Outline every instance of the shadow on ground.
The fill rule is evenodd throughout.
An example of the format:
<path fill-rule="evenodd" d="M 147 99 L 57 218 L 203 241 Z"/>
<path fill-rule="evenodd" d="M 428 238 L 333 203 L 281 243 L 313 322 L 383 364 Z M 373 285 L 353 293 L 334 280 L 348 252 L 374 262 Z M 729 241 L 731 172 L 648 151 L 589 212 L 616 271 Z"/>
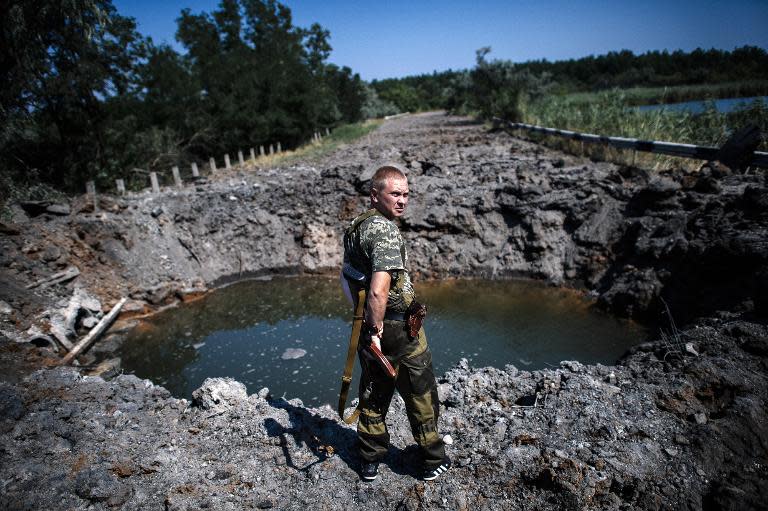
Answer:
<path fill-rule="evenodd" d="M 278 438 L 286 461 L 286 465 L 298 471 L 306 472 L 313 466 L 326 460 L 333 455 L 338 456 L 352 471 L 359 472 L 360 460 L 357 450 L 357 435 L 355 430 L 344 426 L 340 422 L 312 413 L 305 408 L 293 405 L 281 398 L 268 402 L 273 408 L 283 409 L 288 413 L 291 427 L 287 428 L 271 418 L 265 419 L 264 426 L 269 436 Z M 414 444 L 402 449 L 391 445 L 387 457 L 381 462 L 396 474 L 418 478 L 421 461 L 418 446 Z M 296 447 L 305 446 L 316 457 L 315 461 L 299 466 L 294 462 L 289 441 Z"/>

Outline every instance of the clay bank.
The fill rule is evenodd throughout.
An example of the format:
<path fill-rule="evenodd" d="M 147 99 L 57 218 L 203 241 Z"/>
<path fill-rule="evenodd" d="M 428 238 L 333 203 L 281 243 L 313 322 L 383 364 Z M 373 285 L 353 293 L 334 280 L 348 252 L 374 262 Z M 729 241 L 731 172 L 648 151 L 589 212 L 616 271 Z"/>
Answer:
<path fill-rule="evenodd" d="M 247 509 L 251 508 L 312 509 L 739 509 L 760 508 L 768 495 L 766 421 L 768 333 L 768 191 L 765 173 L 734 174 L 723 168 L 704 168 L 699 173 L 653 172 L 577 158 L 486 129 L 463 118 L 431 114 L 390 120 L 375 133 L 324 158 L 272 169 L 243 168 L 155 196 L 102 197 L 96 212 L 84 198 L 65 207 L 36 204 L 16 211 L 13 225 L 3 225 L 0 247 L 3 382 L 0 386 L 0 504 L 6 509 Z M 339 268 L 341 225 L 365 208 L 368 172 L 375 161 L 398 160 L 408 168 L 413 199 L 401 229 L 411 249 L 411 264 L 420 279 L 466 276 L 492 278 L 525 277 L 582 289 L 613 314 L 665 322 L 659 341 L 636 346 L 613 367 L 562 361 L 559 368 L 533 371 L 471 367 L 462 362 L 439 378 L 442 434 L 451 434 L 455 468 L 445 478 L 429 484 L 416 481 L 416 456 L 404 414 L 397 410 L 389 418 L 395 450 L 376 484 L 361 483 L 355 471 L 354 430 L 341 425 L 329 407 L 314 408 L 271 396 L 267 388 L 249 396 L 240 382 L 208 379 L 190 401 L 173 398 L 165 389 L 115 370 L 107 361 L 131 318 L 205 292 L 223 282 L 279 273 L 328 273 Z M 53 349 L 90 327 L 121 298 L 127 298 L 120 321 L 80 359 L 80 366 L 37 369 L 61 358 Z M 61 282 L 45 281 L 61 271 Z M 679 330 L 669 322 L 665 302 Z"/>

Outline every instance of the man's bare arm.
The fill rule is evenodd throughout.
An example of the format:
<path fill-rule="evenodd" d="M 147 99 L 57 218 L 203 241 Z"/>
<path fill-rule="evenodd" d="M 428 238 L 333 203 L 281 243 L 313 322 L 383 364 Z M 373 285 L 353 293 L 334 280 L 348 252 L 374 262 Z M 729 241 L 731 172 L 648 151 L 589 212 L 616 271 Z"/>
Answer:
<path fill-rule="evenodd" d="M 383 323 L 389 292 L 391 280 L 390 272 L 384 271 L 373 272 L 367 303 L 366 316 L 366 323 L 370 326 L 375 328 L 377 332 L 381 332 L 383 328 Z"/>

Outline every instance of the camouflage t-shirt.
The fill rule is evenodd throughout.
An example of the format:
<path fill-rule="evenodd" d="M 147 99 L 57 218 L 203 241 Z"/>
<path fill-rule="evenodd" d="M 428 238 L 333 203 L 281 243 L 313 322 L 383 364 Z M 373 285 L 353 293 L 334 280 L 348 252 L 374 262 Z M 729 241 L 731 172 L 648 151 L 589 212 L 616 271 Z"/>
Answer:
<path fill-rule="evenodd" d="M 366 214 L 371 215 L 360 223 L 344 240 L 344 262 L 350 264 L 359 271 L 365 274 L 369 283 L 373 272 L 382 271 L 388 271 L 392 277 L 387 304 L 387 310 L 404 313 L 414 298 L 415 294 L 407 268 L 408 256 L 404 241 L 396 225 L 379 214 L 372 214 L 369 210 Z M 354 219 L 350 225 L 354 224 Z"/>

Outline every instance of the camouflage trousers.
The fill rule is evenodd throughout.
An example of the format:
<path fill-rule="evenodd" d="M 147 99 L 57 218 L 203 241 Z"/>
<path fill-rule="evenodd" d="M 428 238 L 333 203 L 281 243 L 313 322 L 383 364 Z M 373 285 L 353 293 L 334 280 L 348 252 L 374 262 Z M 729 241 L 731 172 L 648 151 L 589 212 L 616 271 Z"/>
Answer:
<path fill-rule="evenodd" d="M 390 439 L 386 424 L 386 417 L 395 388 L 404 399 L 407 415 L 413 436 L 422 451 L 425 466 L 431 468 L 439 466 L 445 458 L 445 446 L 437 430 L 439 414 L 439 405 L 431 355 L 423 328 L 419 333 L 418 339 L 409 339 L 404 322 L 385 320 L 382 341 L 382 350 L 397 371 L 397 376 L 394 380 L 389 377 L 375 364 L 360 360 L 363 368 L 360 384 L 360 398 L 362 405 L 357 427 L 361 457 L 367 461 L 378 461 L 384 458 L 388 450 Z"/>

